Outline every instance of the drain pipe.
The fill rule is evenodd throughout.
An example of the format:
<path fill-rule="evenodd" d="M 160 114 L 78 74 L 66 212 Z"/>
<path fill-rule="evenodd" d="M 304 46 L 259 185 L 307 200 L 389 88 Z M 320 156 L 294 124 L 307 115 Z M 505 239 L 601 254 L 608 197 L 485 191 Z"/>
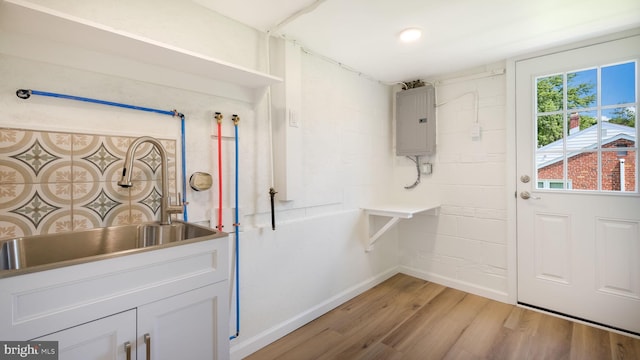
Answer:
<path fill-rule="evenodd" d="M 221 232 L 223 228 L 222 217 L 222 155 L 222 138 L 221 125 L 223 117 L 222 113 L 216 112 L 214 117 L 217 122 L 217 129 L 218 137 L 217 141 L 218 155 L 218 178 L 219 182 L 218 185 L 219 194 L 218 223 L 216 229 Z"/>
<path fill-rule="evenodd" d="M 185 115 L 175 110 L 169 111 L 133 105 L 108 101 L 84 97 L 27 89 L 18 89 L 16 92 L 16 96 L 22 99 L 29 99 L 33 95 L 52 97 L 65 99 L 92 103 L 123 108 L 142 111 L 157 113 L 181 118 L 181 131 L 182 153 L 182 201 L 184 205 L 183 208 L 183 220 L 188 221 L 186 194 L 186 151 L 185 128 Z"/>
<path fill-rule="evenodd" d="M 239 268 L 240 259 L 239 240 L 239 227 L 240 225 L 239 214 L 239 147 L 238 124 L 240 120 L 240 116 L 233 114 L 232 119 L 234 124 L 235 134 L 235 220 L 233 225 L 235 230 L 235 275 L 236 297 L 236 331 L 235 335 L 231 336 L 230 341 L 238 337 L 240 332 L 240 311 Z"/>

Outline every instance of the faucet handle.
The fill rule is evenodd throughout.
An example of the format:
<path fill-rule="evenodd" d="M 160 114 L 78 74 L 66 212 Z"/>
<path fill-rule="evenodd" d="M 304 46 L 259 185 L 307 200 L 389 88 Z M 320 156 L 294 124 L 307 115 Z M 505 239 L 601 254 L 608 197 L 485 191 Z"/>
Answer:
<path fill-rule="evenodd" d="M 178 214 L 183 212 L 184 210 L 185 202 L 184 204 L 181 200 L 181 194 L 177 192 L 177 203 L 176 205 L 172 205 L 172 201 L 170 197 L 168 199 L 168 203 L 169 201 L 167 212 L 171 214 Z"/>

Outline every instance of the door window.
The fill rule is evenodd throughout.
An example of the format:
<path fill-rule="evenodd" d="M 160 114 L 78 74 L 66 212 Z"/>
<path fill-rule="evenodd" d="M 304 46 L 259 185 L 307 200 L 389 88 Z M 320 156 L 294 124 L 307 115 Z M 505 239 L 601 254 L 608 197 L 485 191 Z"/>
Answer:
<path fill-rule="evenodd" d="M 637 111 L 638 107 L 637 86 L 637 60 L 604 65 L 560 73 L 543 75 L 535 78 L 535 88 L 536 149 L 535 153 L 537 189 L 569 191 L 592 191 L 638 193 L 637 176 Z"/>

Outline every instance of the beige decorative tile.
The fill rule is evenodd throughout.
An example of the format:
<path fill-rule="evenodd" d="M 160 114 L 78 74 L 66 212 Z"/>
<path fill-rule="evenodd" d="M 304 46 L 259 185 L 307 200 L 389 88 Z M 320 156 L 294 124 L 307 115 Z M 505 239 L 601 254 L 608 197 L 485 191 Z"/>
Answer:
<path fill-rule="evenodd" d="M 78 208 L 74 207 L 72 215 L 72 230 L 75 231 L 87 230 L 95 228 L 101 227 L 102 225 L 101 219 L 92 211 L 86 209 Z"/>
<path fill-rule="evenodd" d="M 107 174 L 120 173 L 124 163 L 123 160 L 131 138 L 104 136 L 81 135 L 73 134 L 74 144 L 73 160 L 74 164 L 74 176 L 79 176 L 73 181 L 118 181 Z"/>
<path fill-rule="evenodd" d="M 142 144 L 136 153 L 133 171 L 133 186 L 127 189 L 117 185 L 122 173 L 126 151 L 135 137 L 126 137 L 24 130 L 0 128 L 0 238 L 89 229 L 104 226 L 131 224 L 153 221 L 159 218 L 161 165 L 159 153 L 151 144 Z M 169 194 L 175 200 L 176 192 L 176 140 L 160 139 L 168 154 Z"/>
<path fill-rule="evenodd" d="M 33 183 L 34 181 L 32 173 L 25 167 L 20 166 L 16 166 L 14 162 L 4 159 L 4 154 L 0 154 L 0 184 L 6 184 L 10 183 L 15 184 Z"/>
<path fill-rule="evenodd" d="M 10 209 L 17 207 L 19 203 L 24 203 L 31 192 L 34 185 L 30 183 L 26 184 L 0 184 L 0 213 L 4 213 Z"/>
<path fill-rule="evenodd" d="M 3 154 L 19 152 L 24 149 L 27 148 L 29 143 L 31 143 L 33 136 L 33 132 L 25 130 L 2 128 L 0 128 L 0 154 Z"/>
<path fill-rule="evenodd" d="M 151 212 L 149 208 L 143 205 L 137 204 L 131 205 L 131 216 L 130 218 L 131 224 L 138 224 L 142 223 L 155 221 L 159 220 L 159 216 Z"/>
<path fill-rule="evenodd" d="M 33 235 L 37 234 L 31 226 L 27 220 L 21 219 L 14 216 L 6 216 L 3 211 L 1 216 L 0 214 L 0 239 L 7 239 L 16 238 L 20 237 Z"/>
<path fill-rule="evenodd" d="M 114 211 L 110 213 L 107 220 L 112 226 L 125 225 L 133 224 L 131 216 L 131 209 L 129 206 L 125 207 L 124 206 L 119 208 L 114 209 Z"/>
<path fill-rule="evenodd" d="M 35 183 L 54 182 L 61 177 L 65 176 L 60 173 L 70 172 L 70 135 L 59 133 L 48 133 L 29 131 L 8 130 L 4 129 L 5 131 L 14 134 L 8 138 L 15 139 L 16 142 L 5 142 L 6 146 L 0 147 L 0 156 L 2 156 L 3 163 L 0 170 L 9 174 L 14 171 L 13 175 L 23 174 L 22 181 Z M 18 144 L 25 145 L 18 148 Z M 25 179 L 25 174 L 29 174 Z"/>
<path fill-rule="evenodd" d="M 41 225 L 41 233 L 53 233 L 68 232 L 73 230 L 72 215 L 70 208 L 65 210 L 58 211 L 45 219 L 43 221 Z"/>

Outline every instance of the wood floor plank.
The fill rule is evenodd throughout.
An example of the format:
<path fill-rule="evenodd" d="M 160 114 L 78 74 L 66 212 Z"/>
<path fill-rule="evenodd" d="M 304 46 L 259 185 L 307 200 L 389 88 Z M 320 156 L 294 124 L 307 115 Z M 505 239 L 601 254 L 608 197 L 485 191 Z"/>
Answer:
<path fill-rule="evenodd" d="M 532 338 L 532 347 L 529 352 L 531 358 L 538 359 L 568 359 L 570 355 L 572 332 L 573 327 L 571 322 L 561 318 L 550 316 L 543 316 Z"/>
<path fill-rule="evenodd" d="M 402 276 L 402 274 L 397 274 L 386 281 L 374 287 L 370 290 L 352 299 L 337 307 L 337 310 L 344 315 L 349 314 L 356 317 L 369 311 L 369 307 L 373 304 L 383 301 L 398 292 L 411 292 L 424 285 L 426 281 L 412 277 Z M 345 320 L 347 323 L 351 320 Z"/>
<path fill-rule="evenodd" d="M 428 330 L 433 324 L 449 313 L 451 309 L 465 297 L 465 293 L 456 289 L 447 288 L 438 295 L 403 324 L 403 326 L 395 330 L 381 341 L 399 351 L 404 352 L 403 350 L 410 347 L 416 342 L 422 340 L 422 334 Z"/>
<path fill-rule="evenodd" d="M 407 312 L 414 312 L 421 307 L 432 298 L 445 289 L 443 286 L 421 280 L 408 283 L 398 283 L 392 288 L 386 289 L 387 295 L 374 298 L 361 297 L 360 301 L 367 306 L 351 307 L 342 319 L 333 324 L 332 329 L 343 334 L 348 334 L 356 329 L 360 327 L 365 327 L 378 315 L 384 317 L 393 314 L 400 316 Z"/>
<path fill-rule="evenodd" d="M 465 330 L 471 324 L 478 314 L 487 304 L 490 301 L 486 298 L 470 294 L 466 294 L 463 299 L 454 306 L 450 312 L 442 314 L 443 315 L 422 333 L 418 340 L 412 343 L 410 349 L 397 348 L 410 358 L 425 358 L 443 359 Z"/>
<path fill-rule="evenodd" d="M 344 304 L 248 357 L 251 360 L 406 360 L 445 359 L 449 360 L 512 359 L 614 359 L 619 360 L 640 359 L 640 339 L 609 332 L 555 317 L 536 311 L 501 303 L 405 275 L 399 274 Z"/>
<path fill-rule="evenodd" d="M 515 306 L 494 301 L 491 301 L 481 310 L 470 325 L 458 339 L 451 349 L 449 354 L 447 354 L 446 358 L 454 359 L 459 358 L 459 354 L 464 354 L 465 358 L 488 358 L 494 345 L 495 339 L 502 330 L 505 322 L 512 312 Z"/>
<path fill-rule="evenodd" d="M 267 354 L 256 353 L 250 358 L 255 359 L 268 359 L 289 360 L 312 359 L 316 359 L 332 349 L 337 344 L 342 340 L 342 336 L 338 333 L 329 329 L 326 329 L 315 336 L 283 353 L 273 357 Z"/>
<path fill-rule="evenodd" d="M 355 357 L 348 360 L 403 360 L 405 355 L 388 346 L 380 342 L 377 342 Z"/>
<path fill-rule="evenodd" d="M 591 359 L 596 360 L 609 358 L 611 355 L 610 341 L 609 332 L 604 330 L 578 323 L 573 323 L 573 330 L 571 342 L 571 350 L 570 359 L 575 360 L 587 360 Z"/>
<path fill-rule="evenodd" d="M 331 327 L 333 329 L 340 328 L 341 324 L 352 324 L 359 316 L 364 316 L 370 308 L 379 302 L 385 302 L 385 299 L 392 298 L 398 292 L 411 292 L 420 286 L 424 286 L 427 282 L 423 280 L 411 277 L 404 276 L 397 274 L 386 281 L 342 304 L 323 316 L 316 319 L 291 333 L 287 336 L 271 344 L 260 354 L 260 358 L 250 356 L 246 359 L 252 360 L 265 359 L 274 359 L 281 355 L 302 344 L 307 344 L 308 340 Z"/>
<path fill-rule="evenodd" d="M 616 333 L 610 332 L 611 359 L 617 360 L 621 360 L 640 359 L 640 339 L 633 338 Z"/>
<path fill-rule="evenodd" d="M 519 308 L 514 306 L 504 326 L 498 334 L 490 351 L 490 358 L 499 359 L 528 359 L 532 344 L 532 338 L 538 327 L 540 320 L 543 316 L 541 313 L 525 309 Z"/>
<path fill-rule="evenodd" d="M 343 324 L 338 328 L 331 328 L 344 335 L 344 343 L 336 347 L 330 352 L 323 355 L 320 359 L 352 359 L 358 357 L 360 353 L 367 352 L 369 347 L 378 342 L 391 331 L 401 325 L 424 305 L 444 289 L 441 285 L 425 282 L 421 287 L 411 292 L 397 292 L 394 296 L 383 303 L 376 304 L 370 311 L 348 325 Z"/>

